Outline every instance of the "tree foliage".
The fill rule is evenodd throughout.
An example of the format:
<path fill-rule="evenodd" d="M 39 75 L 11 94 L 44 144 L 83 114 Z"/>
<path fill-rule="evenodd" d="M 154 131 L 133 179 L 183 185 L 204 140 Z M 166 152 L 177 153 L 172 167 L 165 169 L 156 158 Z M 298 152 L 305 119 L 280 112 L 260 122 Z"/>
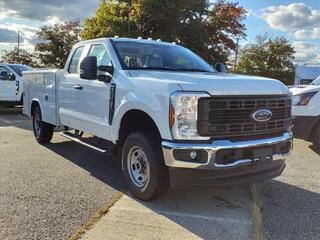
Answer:
<path fill-rule="evenodd" d="M 116 35 L 123 37 L 131 37 L 135 38 L 139 36 L 146 38 L 161 39 L 168 42 L 175 41 L 191 49 L 207 60 L 212 64 L 222 61 L 226 61 L 230 50 L 234 50 L 236 46 L 235 41 L 235 37 L 246 38 L 245 25 L 241 23 L 245 16 L 245 9 L 241 7 L 236 3 L 219 0 L 212 4 L 207 0 L 122 0 L 114 1 L 106 0 L 101 2 L 95 16 L 85 20 L 84 29 L 81 33 L 82 38 L 87 39 L 91 39 L 99 37 L 112 37 Z"/>
<path fill-rule="evenodd" d="M 237 68 L 237 72 L 253 75 L 263 76 L 278 79 L 282 81 L 287 84 L 292 84 L 294 76 L 294 65 L 292 61 L 294 58 L 294 49 L 285 37 L 278 37 L 274 39 L 258 36 L 256 43 L 247 45 L 242 51 Z"/>
<path fill-rule="evenodd" d="M 51 26 L 43 26 L 37 34 L 40 42 L 36 44 L 35 49 L 42 65 L 48 67 L 52 67 L 63 68 L 68 56 L 71 49 L 73 45 L 79 41 L 80 26 L 80 22 L 77 20 L 73 21 L 65 22 L 59 22 Z"/>
<path fill-rule="evenodd" d="M 14 50 L 10 51 L 5 51 L 3 57 L 2 55 L 0 63 L 1 62 L 12 64 L 23 64 L 33 67 L 37 66 L 34 56 L 34 54 L 27 51 L 23 49 L 20 49 L 18 54 L 18 50 L 16 47 Z"/>

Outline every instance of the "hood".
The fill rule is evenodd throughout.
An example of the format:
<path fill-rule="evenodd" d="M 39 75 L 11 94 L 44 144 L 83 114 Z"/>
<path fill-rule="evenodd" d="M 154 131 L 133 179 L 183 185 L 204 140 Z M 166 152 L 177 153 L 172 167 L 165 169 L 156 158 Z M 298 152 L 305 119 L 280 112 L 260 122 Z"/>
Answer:
<path fill-rule="evenodd" d="M 178 84 L 182 90 L 189 91 L 205 91 L 212 95 L 252 95 L 285 94 L 290 94 L 289 89 L 283 84 L 277 80 L 267 78 L 251 76 L 221 73 L 210 73 L 188 72 L 179 72 L 157 71 L 135 70 L 129 72 L 133 78 L 147 79 L 150 81 L 162 82 L 167 84 L 172 83 Z"/>
<path fill-rule="evenodd" d="M 293 95 L 297 95 L 310 92 L 319 91 L 320 89 L 320 85 L 295 85 L 297 86 L 292 86 L 289 88 Z"/>

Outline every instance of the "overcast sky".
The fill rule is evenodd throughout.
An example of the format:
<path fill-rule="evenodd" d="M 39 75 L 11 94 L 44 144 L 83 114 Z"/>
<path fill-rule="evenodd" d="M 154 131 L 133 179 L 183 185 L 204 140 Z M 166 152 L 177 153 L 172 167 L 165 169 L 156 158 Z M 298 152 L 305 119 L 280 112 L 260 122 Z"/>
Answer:
<path fill-rule="evenodd" d="M 254 0 L 239 0 L 240 5 L 246 8 L 248 12 L 245 22 L 248 30 L 248 39 L 240 42 L 243 45 L 254 40 L 257 35 L 266 33 L 267 31 L 270 37 L 283 36 L 287 37 L 296 49 L 296 61 L 301 62 L 316 63 L 320 64 L 320 0 L 288 1 L 290 0 L 270 0 L 266 1 Z M 82 20 L 86 17 L 92 16 L 95 12 L 99 4 L 99 0 L 0 0 L 0 51 L 4 49 L 13 49 L 17 41 L 17 31 L 21 31 L 21 35 L 22 48 L 32 51 L 36 41 L 35 34 L 42 25 L 47 24 L 52 24 L 59 19 L 67 20 L 78 19 Z"/>

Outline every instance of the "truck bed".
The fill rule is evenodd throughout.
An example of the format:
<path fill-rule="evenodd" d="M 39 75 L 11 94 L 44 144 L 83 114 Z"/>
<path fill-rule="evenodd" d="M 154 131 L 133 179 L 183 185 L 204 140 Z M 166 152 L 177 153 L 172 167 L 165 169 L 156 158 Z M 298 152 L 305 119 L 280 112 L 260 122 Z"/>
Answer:
<path fill-rule="evenodd" d="M 23 74 L 24 94 L 23 92 L 24 100 L 24 104 L 23 113 L 29 116 L 33 115 L 32 114 L 32 103 L 38 103 L 40 107 L 42 114 L 43 121 L 58 126 L 59 122 L 57 111 L 58 111 L 58 92 L 57 90 L 58 86 L 58 82 L 62 74 L 62 70 L 55 69 L 49 70 L 44 69 L 44 70 L 25 71 Z"/>

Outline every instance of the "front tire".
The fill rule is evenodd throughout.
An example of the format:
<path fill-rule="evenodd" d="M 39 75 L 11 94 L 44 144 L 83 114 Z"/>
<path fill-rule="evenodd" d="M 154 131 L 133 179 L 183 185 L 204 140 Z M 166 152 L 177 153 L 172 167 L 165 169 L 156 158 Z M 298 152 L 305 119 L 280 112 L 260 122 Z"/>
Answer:
<path fill-rule="evenodd" d="M 133 195 L 137 198 L 145 201 L 157 198 L 165 194 L 169 187 L 169 183 L 168 170 L 164 163 L 163 156 L 160 146 L 160 140 L 152 132 L 146 131 L 138 131 L 129 135 L 124 144 L 122 155 L 122 168 L 125 181 Z"/>
<path fill-rule="evenodd" d="M 49 143 L 51 141 L 53 134 L 54 126 L 45 122 L 42 121 L 42 116 L 41 111 L 39 107 L 37 107 L 34 109 L 33 118 L 33 129 L 34 135 L 39 144 Z"/>

